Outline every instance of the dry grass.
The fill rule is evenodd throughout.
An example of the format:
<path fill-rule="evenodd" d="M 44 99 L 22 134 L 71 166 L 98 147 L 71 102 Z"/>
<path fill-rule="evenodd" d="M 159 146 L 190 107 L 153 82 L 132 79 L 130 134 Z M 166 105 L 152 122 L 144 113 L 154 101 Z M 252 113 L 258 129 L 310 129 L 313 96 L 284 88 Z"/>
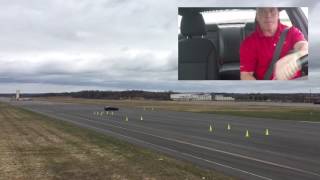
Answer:
<path fill-rule="evenodd" d="M 70 124 L 56 120 L 21 109 L 0 103 L 0 180 L 17 179 L 42 179 L 40 180 L 53 179 L 117 179 L 121 180 L 130 179 L 143 179 L 147 180 L 156 179 L 202 179 L 203 176 L 207 179 L 233 179 L 216 172 L 201 169 L 189 163 L 184 162 L 138 147 L 129 144 L 86 129 L 76 127 Z"/>

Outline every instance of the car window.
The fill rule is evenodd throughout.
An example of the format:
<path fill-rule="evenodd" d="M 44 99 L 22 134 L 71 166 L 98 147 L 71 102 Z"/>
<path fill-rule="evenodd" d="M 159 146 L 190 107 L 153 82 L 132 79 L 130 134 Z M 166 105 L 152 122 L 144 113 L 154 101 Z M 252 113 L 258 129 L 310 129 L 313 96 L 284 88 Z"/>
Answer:
<path fill-rule="evenodd" d="M 182 17 L 181 15 L 178 15 L 178 32 L 180 35 L 181 30 L 180 32 L 180 25 Z"/>
<path fill-rule="evenodd" d="M 220 10 L 204 12 L 202 13 L 204 20 L 206 24 L 215 24 L 234 23 L 239 23 L 254 22 L 255 14 L 255 10 L 241 10 L 233 9 L 231 10 Z"/>
<path fill-rule="evenodd" d="M 301 8 L 307 19 L 308 19 L 308 7 L 303 7 Z"/>
<path fill-rule="evenodd" d="M 283 24 L 287 25 L 289 27 L 293 26 L 292 25 L 292 24 L 285 10 L 281 10 L 283 11 L 280 11 L 279 18 L 280 18 L 280 22 Z"/>
<path fill-rule="evenodd" d="M 218 24 L 237 23 L 241 23 L 254 22 L 256 11 L 253 9 L 243 10 L 237 9 L 234 9 L 230 10 L 220 10 L 205 12 L 202 13 L 204 20 L 206 24 Z M 286 12 L 287 11 L 282 10 L 279 15 L 281 23 L 282 23 L 290 27 L 292 24 Z"/>

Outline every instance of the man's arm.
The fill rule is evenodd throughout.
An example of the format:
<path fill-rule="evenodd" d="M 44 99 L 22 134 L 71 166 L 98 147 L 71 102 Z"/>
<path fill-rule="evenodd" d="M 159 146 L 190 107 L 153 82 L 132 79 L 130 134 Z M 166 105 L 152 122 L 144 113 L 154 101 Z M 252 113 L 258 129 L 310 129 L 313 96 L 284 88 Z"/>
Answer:
<path fill-rule="evenodd" d="M 256 79 L 253 74 L 255 73 L 251 72 L 240 72 L 240 79 L 243 80 L 256 80 Z"/>
<path fill-rule="evenodd" d="M 294 49 L 297 54 L 299 58 L 307 54 L 308 54 L 308 42 L 306 41 L 299 41 L 295 43 L 294 48 Z"/>
<path fill-rule="evenodd" d="M 285 56 L 278 61 L 275 66 L 275 75 L 274 79 L 283 80 L 287 80 L 291 78 L 295 73 L 296 72 L 301 69 L 301 65 L 296 61 L 298 60 L 305 55 L 308 54 L 308 42 L 306 41 L 297 41 L 294 46 L 294 50 L 295 52 L 291 54 Z"/>

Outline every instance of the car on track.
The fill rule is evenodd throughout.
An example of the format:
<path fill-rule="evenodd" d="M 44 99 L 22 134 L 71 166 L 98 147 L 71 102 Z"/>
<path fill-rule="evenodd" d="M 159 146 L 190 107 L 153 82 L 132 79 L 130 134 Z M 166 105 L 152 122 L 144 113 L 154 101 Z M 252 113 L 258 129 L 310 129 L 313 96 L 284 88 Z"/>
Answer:
<path fill-rule="evenodd" d="M 117 111 L 120 109 L 117 107 L 109 106 L 105 106 L 104 109 L 106 111 Z"/>
<path fill-rule="evenodd" d="M 240 80 L 240 64 L 239 49 L 242 41 L 255 30 L 255 22 L 256 7 L 180 7 L 178 10 L 179 29 L 178 40 L 178 80 Z M 281 23 L 290 27 L 294 26 L 300 30 L 308 41 L 308 25 L 307 8 L 299 7 L 281 7 L 279 17 Z M 303 79 L 306 79 L 308 72 L 308 58 L 302 68 Z"/>
<path fill-rule="evenodd" d="M 312 103 L 315 104 L 320 104 L 320 98 L 319 100 L 316 100 Z"/>

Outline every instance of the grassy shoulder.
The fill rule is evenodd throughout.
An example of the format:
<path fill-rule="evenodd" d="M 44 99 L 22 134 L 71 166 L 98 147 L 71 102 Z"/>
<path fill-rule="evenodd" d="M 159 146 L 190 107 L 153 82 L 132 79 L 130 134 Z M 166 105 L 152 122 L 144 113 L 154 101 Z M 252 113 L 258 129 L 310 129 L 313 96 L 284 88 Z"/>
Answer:
<path fill-rule="evenodd" d="M 227 115 L 263 118 L 267 118 L 285 120 L 310 121 L 320 121 L 320 106 L 318 105 L 307 104 L 307 106 L 303 106 L 303 104 L 297 106 L 287 103 L 288 104 L 274 103 L 238 102 L 197 102 L 193 101 L 189 102 L 183 101 L 164 101 L 142 100 L 110 100 L 92 99 L 70 98 L 55 98 L 40 98 L 43 100 L 70 103 L 89 104 L 108 105 L 124 107 L 145 108 L 150 108 L 167 110 L 176 111 L 195 112 L 202 113 L 209 113 Z"/>
<path fill-rule="evenodd" d="M 5 104 L 0 103 L 0 137 L 7 137 L 0 139 L 0 179 L 88 179 L 182 179 L 230 179 L 234 179 L 214 171 L 201 169 L 190 163 L 182 161 L 145 149 L 87 129 L 78 127 L 68 123 L 54 119 L 22 109 Z"/>

